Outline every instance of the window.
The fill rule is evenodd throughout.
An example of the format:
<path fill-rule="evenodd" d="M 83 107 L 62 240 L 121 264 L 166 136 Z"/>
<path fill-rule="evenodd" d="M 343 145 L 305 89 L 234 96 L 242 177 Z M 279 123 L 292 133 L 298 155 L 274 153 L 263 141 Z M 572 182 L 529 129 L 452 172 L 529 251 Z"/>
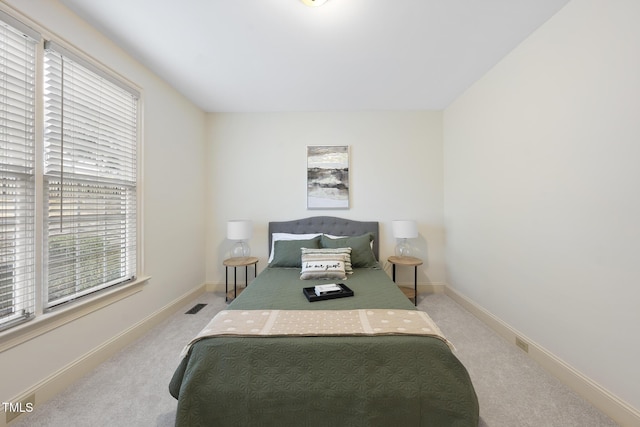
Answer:
<path fill-rule="evenodd" d="M 35 223 L 34 206 L 35 190 L 35 109 L 36 67 L 35 61 L 37 40 L 5 14 L 0 14 L 0 329 L 33 316 L 35 304 Z"/>
<path fill-rule="evenodd" d="M 137 273 L 137 162 L 139 93 L 79 54 L 53 41 L 43 43 L 39 34 L 0 10 L 0 331 L 48 310 L 108 287 L 133 281 Z"/>
<path fill-rule="evenodd" d="M 52 307 L 103 288 L 136 278 L 136 235 L 137 95 L 111 81 L 82 60 L 54 43 L 48 41 L 45 45 L 44 84 L 44 213 L 46 306 Z"/>

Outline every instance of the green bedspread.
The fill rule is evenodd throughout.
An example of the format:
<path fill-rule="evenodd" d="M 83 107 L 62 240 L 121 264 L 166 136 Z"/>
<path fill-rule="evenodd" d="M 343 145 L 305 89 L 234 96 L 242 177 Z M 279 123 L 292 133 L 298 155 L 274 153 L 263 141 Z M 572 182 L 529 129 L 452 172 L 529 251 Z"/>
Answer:
<path fill-rule="evenodd" d="M 316 337 L 225 337 L 205 338 L 195 344 L 176 370 L 170 384 L 170 393 L 178 399 L 176 426 L 357 426 L 478 426 L 478 400 L 466 370 L 444 342 L 435 337 L 402 336 Z M 397 288 L 384 271 L 377 269 L 359 269 L 344 282 L 356 294 L 352 297 L 309 303 L 303 295 L 302 288 L 319 284 L 323 281 L 300 281 L 298 269 L 267 269 L 227 308 L 234 310 L 267 309 L 313 309 L 332 310 L 366 308 L 415 309 L 413 305 Z"/>

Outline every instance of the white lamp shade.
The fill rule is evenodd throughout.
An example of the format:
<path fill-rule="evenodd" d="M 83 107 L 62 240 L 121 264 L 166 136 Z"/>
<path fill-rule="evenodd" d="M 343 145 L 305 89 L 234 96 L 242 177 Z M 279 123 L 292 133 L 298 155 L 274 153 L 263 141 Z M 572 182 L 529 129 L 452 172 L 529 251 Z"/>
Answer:
<path fill-rule="evenodd" d="M 418 237 L 418 231 L 416 222 L 411 220 L 394 220 L 392 223 L 393 234 L 395 238 L 414 238 Z"/>
<path fill-rule="evenodd" d="M 227 222 L 227 238 L 230 240 L 247 240 L 251 238 L 252 234 L 252 222 L 248 220 L 231 220 Z"/>

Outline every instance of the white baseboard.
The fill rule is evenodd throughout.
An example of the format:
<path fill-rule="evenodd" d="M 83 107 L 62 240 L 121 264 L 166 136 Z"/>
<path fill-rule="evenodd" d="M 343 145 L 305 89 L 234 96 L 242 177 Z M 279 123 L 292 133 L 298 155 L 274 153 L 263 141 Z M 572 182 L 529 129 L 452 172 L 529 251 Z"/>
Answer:
<path fill-rule="evenodd" d="M 225 287 L 225 283 L 215 283 L 207 282 L 205 285 L 206 292 L 218 292 L 216 291 L 224 292 Z"/>
<path fill-rule="evenodd" d="M 45 402 L 61 392 L 122 349 L 144 335 L 152 328 L 168 318 L 187 303 L 206 291 L 204 284 L 191 290 L 102 344 L 44 379 L 34 386 L 15 397 L 9 402 L 20 402 L 35 395 L 35 407 Z M 0 418 L 0 427 L 5 427 L 10 424 L 5 420 L 9 414 L 5 414 L 5 416 Z"/>
<path fill-rule="evenodd" d="M 455 301 L 481 320 L 497 333 L 511 343 L 516 344 L 516 336 L 528 344 L 528 355 L 545 369 L 619 424 L 625 427 L 640 426 L 640 412 L 589 378 L 584 375 L 550 352 L 534 342 L 468 298 L 449 286 L 445 286 L 445 293 Z"/>
<path fill-rule="evenodd" d="M 446 288 L 446 284 L 439 282 L 432 282 L 430 283 L 418 283 L 417 288 L 418 296 L 422 293 L 432 294 L 435 293 L 444 293 Z M 414 287 L 413 282 L 409 283 L 410 282 L 399 282 L 395 284 L 400 287 L 413 289 Z"/>

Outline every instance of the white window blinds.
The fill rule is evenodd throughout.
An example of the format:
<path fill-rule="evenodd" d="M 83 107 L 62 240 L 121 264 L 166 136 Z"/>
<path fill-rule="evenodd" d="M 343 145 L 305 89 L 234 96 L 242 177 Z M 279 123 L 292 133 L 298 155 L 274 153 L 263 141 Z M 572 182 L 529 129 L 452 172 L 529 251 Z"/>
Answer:
<path fill-rule="evenodd" d="M 45 253 L 46 307 L 52 307 L 106 287 L 134 279 L 136 272 L 137 116 L 138 94 L 115 81 L 96 68 L 54 43 L 46 42 L 45 47 L 44 84 L 44 217 Z"/>
<path fill-rule="evenodd" d="M 4 13 L 0 13 L 0 330 L 31 317 L 35 308 L 35 234 L 34 213 L 35 193 L 34 189 L 35 143 L 35 57 L 37 40 L 29 34 L 30 32 Z"/>

